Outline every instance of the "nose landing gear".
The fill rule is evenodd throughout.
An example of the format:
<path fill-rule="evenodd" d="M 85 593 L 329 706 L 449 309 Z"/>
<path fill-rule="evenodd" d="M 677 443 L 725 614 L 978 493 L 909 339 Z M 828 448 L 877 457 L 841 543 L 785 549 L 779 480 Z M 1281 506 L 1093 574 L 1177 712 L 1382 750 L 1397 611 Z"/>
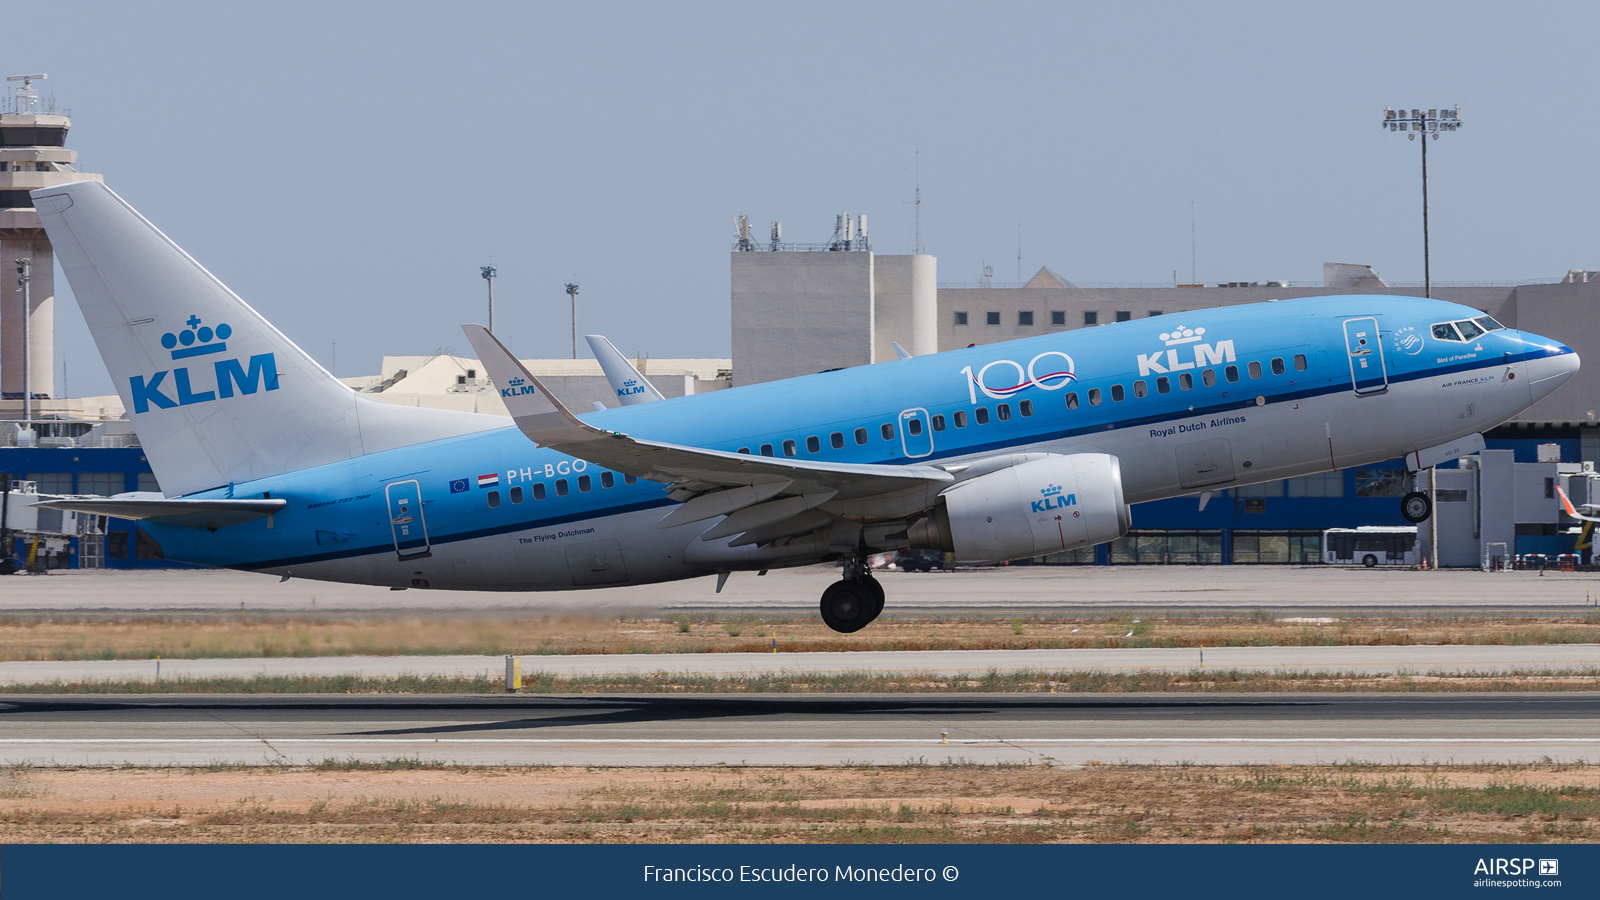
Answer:
<path fill-rule="evenodd" d="M 1419 491 L 1414 491 L 1406 494 L 1402 499 L 1401 504 L 1402 516 L 1409 522 L 1416 524 L 1426 521 L 1430 517 L 1432 510 L 1432 504 L 1427 494 Z"/>
<path fill-rule="evenodd" d="M 883 589 L 867 568 L 864 557 L 852 556 L 845 559 L 843 569 L 844 577 L 827 588 L 822 595 L 820 609 L 823 620 L 832 630 L 842 633 L 854 633 L 874 621 L 884 608 L 885 597 Z"/>

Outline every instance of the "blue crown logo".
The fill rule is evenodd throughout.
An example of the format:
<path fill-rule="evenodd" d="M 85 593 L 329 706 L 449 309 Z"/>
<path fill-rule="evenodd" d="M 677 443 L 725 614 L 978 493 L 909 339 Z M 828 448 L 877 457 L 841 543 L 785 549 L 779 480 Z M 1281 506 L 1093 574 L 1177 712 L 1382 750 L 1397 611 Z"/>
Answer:
<path fill-rule="evenodd" d="M 513 387 L 522 385 L 526 383 L 525 380 L 520 377 L 515 377 L 509 381 L 508 386 Z"/>
<path fill-rule="evenodd" d="M 1040 494 L 1047 496 L 1059 495 L 1063 490 L 1062 486 L 1056 485 L 1049 485 L 1041 490 Z"/>
<path fill-rule="evenodd" d="M 209 326 L 203 326 L 199 317 L 192 314 L 186 322 L 187 329 L 176 334 L 169 332 L 162 335 L 161 340 L 162 346 L 171 351 L 171 358 L 175 360 L 224 352 L 227 348 L 225 342 L 232 334 L 231 326 L 225 323 L 217 325 L 214 329 Z"/>

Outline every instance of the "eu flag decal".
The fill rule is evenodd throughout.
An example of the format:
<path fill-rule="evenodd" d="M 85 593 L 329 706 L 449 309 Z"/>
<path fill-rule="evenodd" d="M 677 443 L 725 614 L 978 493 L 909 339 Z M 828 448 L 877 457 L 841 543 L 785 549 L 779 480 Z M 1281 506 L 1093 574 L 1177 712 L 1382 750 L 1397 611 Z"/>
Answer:
<path fill-rule="evenodd" d="M 469 491 L 469 483 L 468 479 L 463 478 L 450 481 L 450 493 L 453 494 Z"/>

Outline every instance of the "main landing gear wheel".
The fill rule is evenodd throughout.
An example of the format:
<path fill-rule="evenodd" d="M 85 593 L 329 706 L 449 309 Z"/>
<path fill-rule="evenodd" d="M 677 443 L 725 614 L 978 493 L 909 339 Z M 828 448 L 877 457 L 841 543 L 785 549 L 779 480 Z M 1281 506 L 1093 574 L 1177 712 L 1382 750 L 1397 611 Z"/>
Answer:
<path fill-rule="evenodd" d="M 861 581 L 841 580 L 831 585 L 822 595 L 820 609 L 823 620 L 832 630 L 842 633 L 853 633 L 871 622 L 875 616 L 875 610 L 881 608 L 881 601 L 871 587 Z"/>
<path fill-rule="evenodd" d="M 1426 493 L 1414 491 L 1405 495 L 1402 500 L 1401 507 L 1402 516 L 1409 522 L 1416 524 L 1426 521 L 1430 517 L 1432 504 Z"/>
<path fill-rule="evenodd" d="M 858 583 L 865 585 L 873 596 L 873 605 L 868 611 L 870 615 L 868 622 L 875 621 L 882 611 L 885 604 L 885 593 L 881 584 L 872 575 L 868 574 L 858 579 Z"/>

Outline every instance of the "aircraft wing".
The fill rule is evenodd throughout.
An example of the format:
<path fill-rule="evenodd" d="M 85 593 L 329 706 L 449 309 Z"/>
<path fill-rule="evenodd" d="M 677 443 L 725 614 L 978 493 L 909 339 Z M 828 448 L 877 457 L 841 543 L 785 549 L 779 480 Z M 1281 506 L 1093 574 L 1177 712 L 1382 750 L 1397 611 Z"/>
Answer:
<path fill-rule="evenodd" d="M 56 509 L 135 520 L 155 520 L 163 524 L 216 528 L 257 520 L 281 511 L 288 503 L 282 499 L 173 499 L 84 497 L 44 501 L 31 505 L 42 508 Z"/>
<path fill-rule="evenodd" d="M 1559 497 L 1560 502 L 1566 514 L 1576 519 L 1593 522 L 1600 522 L 1600 516 L 1585 515 L 1578 512 L 1562 488 L 1558 486 L 1555 489 Z M 1585 504 L 1584 509 L 1593 509 L 1593 504 Z"/>
<path fill-rule="evenodd" d="M 586 339 L 601 366 L 606 378 L 622 405 L 632 405 L 656 401 L 664 399 L 663 395 L 602 335 L 585 335 Z"/>
<path fill-rule="evenodd" d="M 922 465 L 851 464 L 749 455 L 649 440 L 593 427 L 575 416 L 492 335 L 480 325 L 462 326 L 520 430 L 539 445 L 633 476 L 677 486 L 673 499 L 696 500 L 673 512 L 663 524 L 678 524 L 730 513 L 759 503 L 767 515 L 791 509 L 790 516 L 836 497 L 843 499 L 869 496 L 952 482 L 955 476 L 940 468 Z"/>

